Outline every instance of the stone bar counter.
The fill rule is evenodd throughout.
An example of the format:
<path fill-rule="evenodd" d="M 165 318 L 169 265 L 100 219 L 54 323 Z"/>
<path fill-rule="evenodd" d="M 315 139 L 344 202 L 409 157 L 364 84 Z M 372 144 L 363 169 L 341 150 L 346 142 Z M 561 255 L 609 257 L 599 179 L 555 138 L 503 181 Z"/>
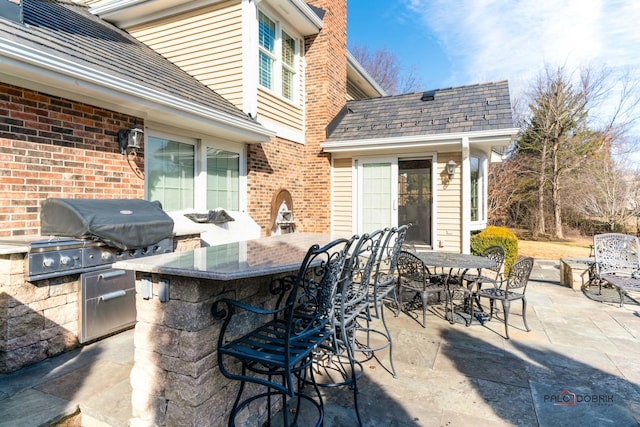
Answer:
<path fill-rule="evenodd" d="M 136 271 L 136 300 L 137 318 L 134 337 L 135 359 L 131 375 L 133 413 L 130 426 L 226 426 L 229 410 L 238 392 L 238 383 L 227 379 L 218 372 L 216 350 L 221 322 L 214 320 L 211 314 L 212 303 L 223 297 L 238 300 L 251 305 L 272 308 L 275 298 L 269 291 L 269 284 L 274 279 L 297 271 L 309 247 L 316 244 L 324 245 L 332 240 L 332 236 L 321 234 L 293 233 L 284 235 L 207 247 L 186 251 L 118 262 L 113 267 Z M 237 419 L 239 425 L 262 425 L 266 405 L 261 406 L 242 415 L 251 419 Z M 253 328 L 252 320 L 248 317 L 244 323 L 236 325 L 239 332 Z"/>

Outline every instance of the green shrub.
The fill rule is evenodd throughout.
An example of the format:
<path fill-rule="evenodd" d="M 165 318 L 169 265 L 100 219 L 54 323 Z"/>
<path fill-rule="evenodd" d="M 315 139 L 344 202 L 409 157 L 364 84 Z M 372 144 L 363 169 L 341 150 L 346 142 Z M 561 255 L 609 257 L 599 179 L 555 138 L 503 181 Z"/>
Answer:
<path fill-rule="evenodd" d="M 516 262 L 518 253 L 518 240 L 514 233 L 503 227 L 493 226 L 489 226 L 480 232 L 471 236 L 470 241 L 471 253 L 474 255 L 482 255 L 485 249 L 491 246 L 497 245 L 503 247 L 505 251 L 504 273 L 507 274 L 511 266 Z"/>

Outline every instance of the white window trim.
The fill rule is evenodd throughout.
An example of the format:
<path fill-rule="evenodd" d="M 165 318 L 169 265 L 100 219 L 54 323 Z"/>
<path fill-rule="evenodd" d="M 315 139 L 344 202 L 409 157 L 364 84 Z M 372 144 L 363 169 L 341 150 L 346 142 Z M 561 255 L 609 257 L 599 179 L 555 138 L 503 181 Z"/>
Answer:
<path fill-rule="evenodd" d="M 196 157 L 194 166 L 195 170 L 194 183 L 194 209 L 198 211 L 206 211 L 206 197 L 207 199 L 206 188 L 207 179 L 206 172 L 206 149 L 211 147 L 237 153 L 239 154 L 239 212 L 246 212 L 247 208 L 247 145 L 217 139 L 211 136 L 203 135 L 187 135 L 183 134 L 179 135 L 162 130 L 146 127 L 145 130 L 145 135 L 163 139 L 167 139 L 178 142 L 193 145 Z M 148 198 L 148 191 L 149 187 L 146 173 L 145 175 L 145 198 Z M 145 152 L 145 170 L 148 170 L 149 156 Z"/>
<path fill-rule="evenodd" d="M 256 86 L 281 100 L 299 108 L 301 105 L 300 93 L 301 75 L 302 70 L 300 69 L 301 53 L 303 38 L 285 24 L 281 16 L 272 9 L 268 7 L 261 5 L 256 13 L 255 23 L 257 52 L 255 56 L 256 70 Z M 294 71 L 293 88 L 293 99 L 286 98 L 282 93 L 282 70 L 285 66 L 282 56 L 282 32 L 285 32 L 296 41 L 294 63 L 294 67 L 287 66 Z M 276 26 L 275 31 L 276 35 L 274 49 L 275 55 L 265 50 L 260 46 L 259 39 L 259 12 L 261 12 L 274 22 Z M 259 52 L 264 52 L 274 60 L 273 81 L 273 89 L 268 88 L 260 84 L 259 75 Z"/>
<path fill-rule="evenodd" d="M 488 166 L 488 159 L 483 153 L 472 151 L 470 157 L 474 157 L 478 159 L 479 172 L 478 183 L 478 215 L 479 219 L 475 221 L 470 220 L 471 215 L 470 213 L 471 181 L 470 168 L 466 185 L 467 184 L 469 188 L 469 217 L 470 231 L 477 231 L 486 228 L 488 219 L 487 217 L 488 211 L 488 190 L 487 186 Z"/>

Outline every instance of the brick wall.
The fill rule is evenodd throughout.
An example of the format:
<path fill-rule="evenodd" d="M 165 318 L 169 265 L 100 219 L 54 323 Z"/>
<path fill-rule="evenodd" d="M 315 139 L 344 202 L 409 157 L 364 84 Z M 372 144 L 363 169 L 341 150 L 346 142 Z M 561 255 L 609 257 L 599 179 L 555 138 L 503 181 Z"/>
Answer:
<path fill-rule="evenodd" d="M 280 189 L 286 189 L 291 193 L 293 201 L 293 215 L 296 222 L 301 214 L 301 202 L 303 195 L 303 184 L 304 170 L 302 161 L 304 148 L 301 144 L 274 137 L 269 143 L 249 145 L 248 150 L 248 175 L 247 179 L 248 195 L 248 214 L 260 225 L 262 235 L 267 236 L 271 234 L 272 221 L 271 214 L 271 204 L 274 197 Z M 307 231 L 298 227 L 297 231 Z"/>
<path fill-rule="evenodd" d="M 326 138 L 325 128 L 345 104 L 347 96 L 346 0 L 315 0 L 308 3 L 325 10 L 324 26 L 320 33 L 305 40 L 307 70 L 306 79 L 306 126 L 304 159 L 305 163 L 304 180 L 304 196 L 302 209 L 304 213 L 302 223 L 306 231 L 319 232 L 329 232 L 331 216 L 330 193 L 330 155 L 321 153 L 320 143 Z"/>
<path fill-rule="evenodd" d="M 306 71 L 305 140 L 304 145 L 277 138 L 266 144 L 248 146 L 248 212 L 261 227 L 263 236 L 271 233 L 271 201 L 277 191 L 283 188 L 289 190 L 293 199 L 293 214 L 297 231 L 308 232 L 330 232 L 331 209 L 330 202 L 330 156 L 321 152 L 320 144 L 325 138 L 325 128 L 344 106 L 347 97 L 346 22 L 346 2 L 342 0 L 316 0 L 309 3 L 325 10 L 324 26 L 319 35 L 305 38 Z"/>
<path fill-rule="evenodd" d="M 48 197 L 101 198 L 144 198 L 144 182 L 136 177 L 119 150 L 116 140 L 117 130 L 131 126 L 135 118 L 100 108 L 0 83 L 0 236 L 14 236 L 39 234 L 39 213 L 41 202 Z M 139 157 L 136 161 L 139 166 L 143 167 L 143 158 Z M 142 119 L 137 122 L 142 127 Z"/>

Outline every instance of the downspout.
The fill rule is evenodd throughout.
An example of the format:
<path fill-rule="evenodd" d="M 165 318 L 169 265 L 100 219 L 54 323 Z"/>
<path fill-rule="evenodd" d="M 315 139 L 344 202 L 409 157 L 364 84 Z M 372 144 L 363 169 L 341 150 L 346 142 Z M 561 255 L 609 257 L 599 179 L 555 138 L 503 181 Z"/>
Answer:
<path fill-rule="evenodd" d="M 467 178 L 470 177 L 470 155 L 469 136 L 463 136 L 461 141 L 462 155 L 462 163 L 461 178 L 460 176 L 462 198 L 461 205 L 462 212 L 461 213 L 462 222 L 461 227 L 461 244 L 462 242 L 461 252 L 465 254 L 470 254 L 470 224 L 471 220 L 470 201 L 470 180 Z"/>

